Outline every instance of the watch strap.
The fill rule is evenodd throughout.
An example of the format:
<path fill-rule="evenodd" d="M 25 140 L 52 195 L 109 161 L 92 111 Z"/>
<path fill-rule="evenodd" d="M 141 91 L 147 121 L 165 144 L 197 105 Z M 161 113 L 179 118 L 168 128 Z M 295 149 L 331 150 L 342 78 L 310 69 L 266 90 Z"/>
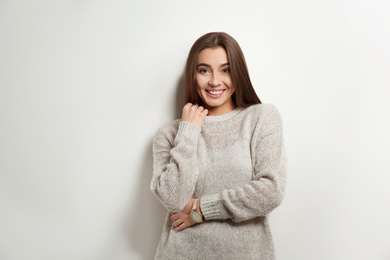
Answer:
<path fill-rule="evenodd" d="M 191 212 L 196 212 L 201 218 L 201 220 L 199 221 L 195 221 L 197 220 L 193 219 L 195 222 L 199 223 L 203 222 L 204 218 L 204 217 L 201 211 L 199 209 L 198 211 L 196 205 L 198 201 L 200 201 L 199 199 L 195 199 L 193 203 Z M 192 216 L 190 217 L 192 218 Z"/>
<path fill-rule="evenodd" d="M 195 199 L 197 200 L 194 200 L 192 208 L 192 211 L 197 211 L 196 208 L 196 204 L 199 199 Z"/>

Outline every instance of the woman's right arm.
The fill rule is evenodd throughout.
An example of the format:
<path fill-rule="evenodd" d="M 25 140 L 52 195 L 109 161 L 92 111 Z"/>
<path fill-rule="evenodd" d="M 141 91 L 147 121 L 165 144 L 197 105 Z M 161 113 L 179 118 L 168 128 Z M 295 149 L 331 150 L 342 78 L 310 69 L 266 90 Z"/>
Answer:
<path fill-rule="evenodd" d="M 197 107 L 187 104 L 183 109 L 183 113 L 182 120 L 179 124 L 178 128 L 174 129 L 172 125 L 160 129 L 153 138 L 153 177 L 151 183 L 151 189 L 154 194 L 167 210 L 173 212 L 177 212 L 181 211 L 192 197 L 194 192 L 196 182 L 198 177 L 197 160 L 197 144 L 202 124 L 208 112 L 201 107 Z"/>

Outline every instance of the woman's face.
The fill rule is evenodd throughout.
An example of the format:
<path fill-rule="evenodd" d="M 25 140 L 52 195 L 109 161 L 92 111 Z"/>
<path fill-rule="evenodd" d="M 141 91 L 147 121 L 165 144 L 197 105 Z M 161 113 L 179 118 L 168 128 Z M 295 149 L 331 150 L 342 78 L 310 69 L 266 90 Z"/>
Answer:
<path fill-rule="evenodd" d="M 198 89 L 196 90 L 203 101 L 203 106 L 209 110 L 208 115 L 220 115 L 232 111 L 235 107 L 231 97 L 235 90 L 231 80 L 230 67 L 226 51 L 221 47 L 205 48 L 199 53 L 195 76 Z"/>

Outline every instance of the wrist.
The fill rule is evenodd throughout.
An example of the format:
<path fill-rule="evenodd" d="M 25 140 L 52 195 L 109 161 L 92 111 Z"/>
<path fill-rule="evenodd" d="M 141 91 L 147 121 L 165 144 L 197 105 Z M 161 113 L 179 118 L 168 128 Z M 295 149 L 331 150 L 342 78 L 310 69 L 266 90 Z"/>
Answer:
<path fill-rule="evenodd" d="M 200 199 L 201 198 L 197 199 L 196 203 L 197 207 L 196 205 L 197 210 L 202 214 L 203 217 L 203 213 L 200 206 Z"/>
<path fill-rule="evenodd" d="M 202 211 L 201 213 L 200 204 L 200 199 L 196 199 L 193 203 L 192 208 L 190 214 L 190 216 L 194 222 L 198 223 L 202 223 L 204 221 L 204 217 Z"/>

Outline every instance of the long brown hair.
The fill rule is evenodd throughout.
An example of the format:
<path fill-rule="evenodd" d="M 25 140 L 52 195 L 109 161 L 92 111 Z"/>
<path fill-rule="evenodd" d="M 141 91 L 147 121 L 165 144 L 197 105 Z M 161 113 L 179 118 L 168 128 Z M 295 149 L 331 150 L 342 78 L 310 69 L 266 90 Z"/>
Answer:
<path fill-rule="evenodd" d="M 254 89 L 251 82 L 244 55 L 239 45 L 235 39 L 226 33 L 222 32 L 211 32 L 202 36 L 197 40 L 195 42 L 191 48 L 186 62 L 184 81 L 184 99 L 185 103 L 191 102 L 190 103 L 202 105 L 203 101 L 198 94 L 197 89 L 197 84 L 195 80 L 195 76 L 199 53 L 205 48 L 216 47 L 220 46 L 224 48 L 227 54 L 230 66 L 232 83 L 235 89 L 235 91 L 232 96 L 232 100 L 237 107 L 248 107 L 252 105 L 261 103 L 261 102 Z"/>

